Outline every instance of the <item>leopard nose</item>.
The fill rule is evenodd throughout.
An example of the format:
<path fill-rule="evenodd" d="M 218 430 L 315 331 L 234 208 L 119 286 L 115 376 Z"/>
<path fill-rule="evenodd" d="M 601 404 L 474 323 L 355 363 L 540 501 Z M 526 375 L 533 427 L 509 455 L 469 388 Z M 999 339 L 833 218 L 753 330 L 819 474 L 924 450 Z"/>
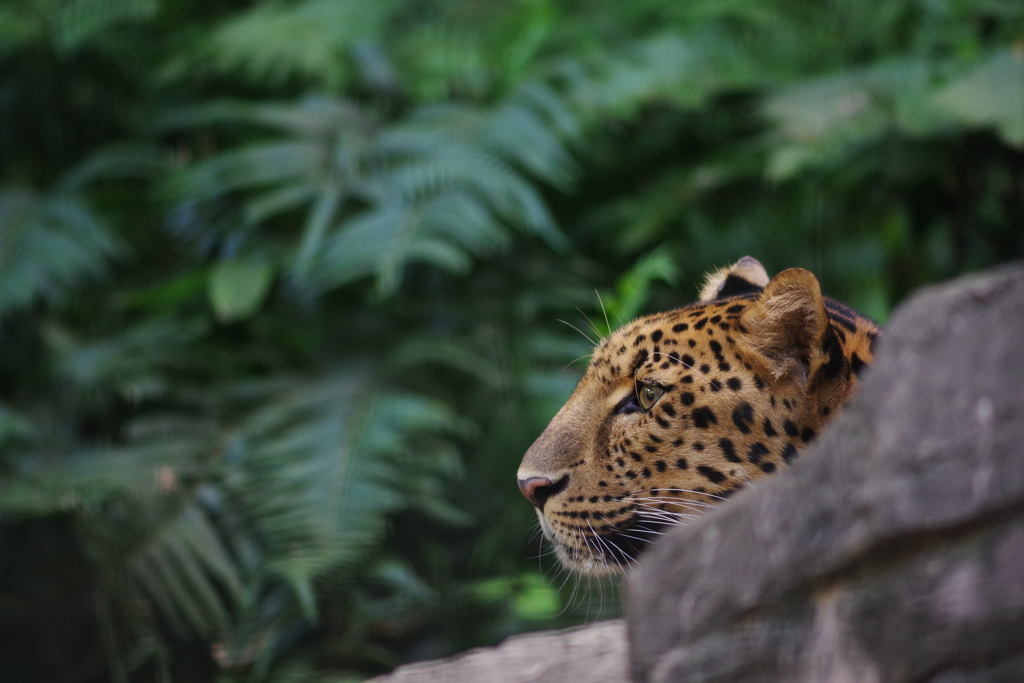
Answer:
<path fill-rule="evenodd" d="M 519 487 L 524 496 L 535 506 L 539 509 L 543 509 L 545 503 L 552 496 L 565 489 L 568 483 L 568 474 L 553 482 L 548 477 L 532 477 L 518 480 Z"/>

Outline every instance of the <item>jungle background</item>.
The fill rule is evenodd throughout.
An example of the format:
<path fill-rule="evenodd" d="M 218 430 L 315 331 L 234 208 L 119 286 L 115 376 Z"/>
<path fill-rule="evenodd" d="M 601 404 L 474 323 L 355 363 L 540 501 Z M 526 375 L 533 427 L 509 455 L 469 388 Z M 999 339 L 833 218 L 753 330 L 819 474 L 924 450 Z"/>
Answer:
<path fill-rule="evenodd" d="M 0 680 L 25 682 L 346 681 L 502 639 L 515 632 L 581 623 L 621 609 L 614 585 L 577 585 L 554 568 L 538 540 L 533 512 L 514 486 L 516 464 L 582 374 L 592 341 L 633 316 L 690 302 L 703 272 L 750 253 L 772 272 L 799 265 L 816 272 L 826 292 L 881 320 L 910 289 L 1024 255 L 1024 4 L 1016 0 L 629 0 L 1 0 L 0 16 Z"/>

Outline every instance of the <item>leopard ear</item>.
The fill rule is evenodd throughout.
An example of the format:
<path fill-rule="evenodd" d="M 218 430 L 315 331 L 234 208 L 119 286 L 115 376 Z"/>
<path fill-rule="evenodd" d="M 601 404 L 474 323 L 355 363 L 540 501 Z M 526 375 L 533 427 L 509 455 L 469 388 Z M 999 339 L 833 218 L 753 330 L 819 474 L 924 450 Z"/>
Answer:
<path fill-rule="evenodd" d="M 774 380 L 790 375 L 805 384 L 812 369 L 820 364 L 824 355 L 822 349 L 829 326 L 826 310 L 818 281 L 812 273 L 802 268 L 792 268 L 782 272 L 769 282 L 755 303 L 747 308 L 742 315 L 740 321 L 746 333 L 746 340 L 751 349 L 760 355 Z"/>
<path fill-rule="evenodd" d="M 745 256 L 735 263 L 707 274 L 700 290 L 699 301 L 707 302 L 735 295 L 760 292 L 770 281 L 766 271 L 761 263 L 751 256 Z"/>

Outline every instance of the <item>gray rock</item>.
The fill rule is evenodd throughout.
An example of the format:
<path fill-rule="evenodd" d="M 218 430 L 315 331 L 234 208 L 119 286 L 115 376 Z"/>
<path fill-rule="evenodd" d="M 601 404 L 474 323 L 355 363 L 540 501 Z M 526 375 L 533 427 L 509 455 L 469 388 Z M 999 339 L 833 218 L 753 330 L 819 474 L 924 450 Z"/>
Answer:
<path fill-rule="evenodd" d="M 1019 264 L 917 294 L 896 313 L 882 341 L 877 361 L 857 395 L 800 462 L 784 475 L 759 482 L 715 513 L 662 539 L 630 579 L 627 612 L 633 674 L 637 681 L 817 683 L 1018 683 L 1024 680 L 1024 268 Z"/>
<path fill-rule="evenodd" d="M 598 623 L 589 627 L 536 633 L 512 637 L 496 647 L 476 649 L 452 658 L 400 667 L 390 674 L 372 679 L 373 683 L 563 683 L 571 681 L 585 681 L 589 683 L 624 683 L 628 680 L 625 626 L 621 620 Z"/>

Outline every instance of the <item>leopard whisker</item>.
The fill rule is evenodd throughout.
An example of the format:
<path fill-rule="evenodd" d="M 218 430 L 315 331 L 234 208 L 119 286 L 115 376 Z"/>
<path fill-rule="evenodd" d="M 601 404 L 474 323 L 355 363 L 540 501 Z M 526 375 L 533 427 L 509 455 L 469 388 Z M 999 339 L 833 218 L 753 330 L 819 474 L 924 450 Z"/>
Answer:
<path fill-rule="evenodd" d="M 586 313 L 583 312 L 581 308 L 577 307 L 577 311 L 581 314 L 590 326 L 591 330 L 597 335 L 599 340 L 603 338 L 600 330 L 593 322 Z"/>
<path fill-rule="evenodd" d="M 619 535 L 626 538 L 631 538 L 631 539 L 646 543 L 653 543 L 654 541 L 650 539 L 637 537 L 624 533 L 620 532 Z M 634 531 L 641 531 L 638 529 L 631 529 Z M 651 531 L 650 529 L 646 531 Z"/>
<path fill-rule="evenodd" d="M 594 292 L 598 299 L 606 324 L 606 328 L 609 334 L 612 330 L 607 311 L 602 298 L 599 292 L 595 288 Z M 620 325 L 621 327 L 621 320 Z"/>
<path fill-rule="evenodd" d="M 667 532 L 659 530 L 653 529 L 634 528 L 632 531 L 640 533 L 645 533 L 653 535 L 663 535 Z M 672 526 L 684 526 L 681 524 L 672 524 Z"/>
<path fill-rule="evenodd" d="M 574 325 L 564 320 L 559 319 L 557 321 L 567 325 L 582 335 L 592 345 L 596 347 L 597 343 L 592 340 L 587 334 Z"/>
<path fill-rule="evenodd" d="M 691 516 L 669 515 L 659 514 L 648 512 L 638 513 L 638 516 L 644 519 L 659 521 L 674 525 L 681 524 L 685 520 L 695 520 L 699 517 Z"/>
<path fill-rule="evenodd" d="M 634 504 L 647 508 L 651 508 L 664 509 L 664 507 L 671 506 L 686 508 L 692 511 L 698 511 L 705 512 L 710 509 L 714 509 L 718 506 L 704 505 L 686 505 L 672 500 L 654 499 L 636 499 Z"/>
<path fill-rule="evenodd" d="M 716 508 L 717 505 L 703 501 L 699 501 L 671 496 L 634 496 L 629 499 L 631 502 L 640 501 L 654 501 L 662 503 L 680 504 L 691 505 L 708 508 Z"/>
<path fill-rule="evenodd" d="M 694 494 L 713 498 L 724 501 L 727 498 L 714 494 L 695 490 L 685 489 L 673 489 L 673 492 Z M 654 490 L 663 490 L 661 489 L 649 489 L 635 492 L 637 494 L 650 492 Z M 631 497 L 636 494 L 629 494 Z M 699 500 L 694 502 L 700 502 Z"/>
<path fill-rule="evenodd" d="M 643 515 L 648 517 L 652 517 L 656 516 L 661 519 L 683 519 L 694 520 L 702 518 L 704 515 L 699 513 L 687 512 L 667 511 L 652 507 L 640 507 L 636 512 L 637 515 Z"/>
<path fill-rule="evenodd" d="M 706 512 L 717 508 L 719 506 L 708 504 L 703 504 L 673 499 L 647 498 L 631 499 L 634 504 L 648 507 L 661 506 L 671 506 L 689 509 L 689 510 Z"/>
<path fill-rule="evenodd" d="M 591 530 L 596 540 L 604 546 L 608 553 L 617 564 L 621 571 L 623 568 L 621 563 L 612 551 L 612 549 L 604 539 L 597 533 L 589 519 L 588 518 L 587 523 Z M 602 551 L 602 559 L 604 558 L 604 554 Z"/>
<path fill-rule="evenodd" d="M 658 505 L 647 503 L 641 503 L 637 505 L 637 512 L 642 511 L 647 513 L 660 514 L 668 516 L 677 516 L 684 515 L 693 518 L 703 517 L 706 513 L 701 510 L 687 510 L 681 511 L 664 509 Z"/>
<path fill-rule="evenodd" d="M 591 358 L 594 354 L 586 354 L 575 359 L 566 364 L 562 369 L 562 373 L 571 366 L 577 362 L 583 359 L 587 358 Z"/>

